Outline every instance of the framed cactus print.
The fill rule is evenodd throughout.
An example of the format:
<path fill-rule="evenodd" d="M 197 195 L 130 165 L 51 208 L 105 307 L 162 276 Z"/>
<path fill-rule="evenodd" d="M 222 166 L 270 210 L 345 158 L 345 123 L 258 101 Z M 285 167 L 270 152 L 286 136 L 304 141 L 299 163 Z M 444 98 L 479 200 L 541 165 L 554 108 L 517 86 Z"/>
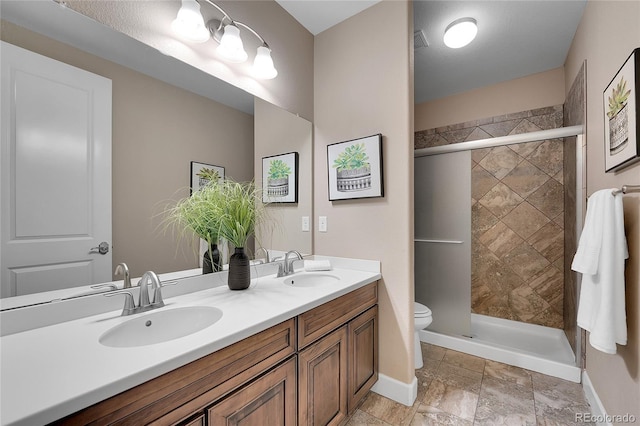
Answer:
<path fill-rule="evenodd" d="M 640 85 L 640 48 L 636 48 L 618 71 L 603 93 L 604 111 L 605 170 L 607 172 L 614 171 L 624 168 L 640 159 L 640 144 L 637 137 L 640 132 L 640 121 L 638 115 L 638 104 L 640 100 L 638 89 Z"/>
<path fill-rule="evenodd" d="M 262 199 L 264 203 L 298 203 L 298 152 L 292 152 L 262 158 Z"/>
<path fill-rule="evenodd" d="M 225 176 L 225 169 L 224 167 L 193 161 L 191 162 L 190 194 L 192 194 L 200 189 L 207 184 L 213 179 L 224 180 Z"/>
<path fill-rule="evenodd" d="M 384 197 L 382 157 L 382 134 L 375 135 L 333 144 L 327 146 L 329 201 L 364 198 Z"/>

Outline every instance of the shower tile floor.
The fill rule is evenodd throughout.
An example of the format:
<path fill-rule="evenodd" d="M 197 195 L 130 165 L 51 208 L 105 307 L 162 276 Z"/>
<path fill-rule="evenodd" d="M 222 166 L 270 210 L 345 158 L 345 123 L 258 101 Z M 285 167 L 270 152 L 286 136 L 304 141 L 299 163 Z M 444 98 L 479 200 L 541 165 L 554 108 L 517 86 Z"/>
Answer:
<path fill-rule="evenodd" d="M 498 425 L 515 426 L 519 425 L 550 426 L 595 424 L 580 421 L 580 414 L 591 412 L 581 385 L 568 381 L 429 344 L 421 343 L 425 366 L 415 372 L 418 380 L 418 396 L 412 407 L 407 407 L 370 391 L 361 405 L 346 422 L 346 426 L 367 425 Z"/>

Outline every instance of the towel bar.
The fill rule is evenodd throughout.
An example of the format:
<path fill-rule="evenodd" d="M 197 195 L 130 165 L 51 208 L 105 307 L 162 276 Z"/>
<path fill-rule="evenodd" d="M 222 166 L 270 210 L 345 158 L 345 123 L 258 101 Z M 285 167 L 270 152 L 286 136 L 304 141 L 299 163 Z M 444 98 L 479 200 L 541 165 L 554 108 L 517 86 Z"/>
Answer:
<path fill-rule="evenodd" d="M 640 185 L 623 185 L 620 189 L 616 189 L 612 191 L 613 195 L 616 195 L 622 193 L 622 194 L 626 194 L 636 192 L 640 192 Z"/>
<path fill-rule="evenodd" d="M 640 185 L 624 185 L 619 189 L 613 189 L 612 192 L 613 195 L 624 194 L 635 193 L 640 192 Z M 590 196 L 586 196 L 587 201 Z"/>

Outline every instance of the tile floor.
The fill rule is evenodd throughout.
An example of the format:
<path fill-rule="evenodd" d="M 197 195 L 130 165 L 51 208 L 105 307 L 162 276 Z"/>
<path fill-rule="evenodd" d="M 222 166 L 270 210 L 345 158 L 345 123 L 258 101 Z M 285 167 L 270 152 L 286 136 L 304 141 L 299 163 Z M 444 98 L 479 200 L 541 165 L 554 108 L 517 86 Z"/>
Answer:
<path fill-rule="evenodd" d="M 425 366 L 416 371 L 418 382 L 418 396 L 412 407 L 408 407 L 371 392 L 347 422 L 345 426 L 370 425 L 499 425 L 515 426 L 520 425 L 550 426 L 586 424 L 576 421 L 576 413 L 590 413 L 590 407 L 586 399 L 581 385 L 571 382 L 436 346 L 422 343 L 422 349 Z"/>

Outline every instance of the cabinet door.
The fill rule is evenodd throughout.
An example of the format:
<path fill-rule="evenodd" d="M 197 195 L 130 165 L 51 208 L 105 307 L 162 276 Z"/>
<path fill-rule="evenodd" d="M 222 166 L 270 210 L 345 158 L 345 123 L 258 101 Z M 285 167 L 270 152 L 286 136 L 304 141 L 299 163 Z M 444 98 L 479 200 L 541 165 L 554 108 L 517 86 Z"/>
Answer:
<path fill-rule="evenodd" d="M 348 324 L 349 352 L 348 410 L 350 414 L 356 409 L 360 402 L 378 379 L 378 326 L 377 305 L 354 319 Z"/>
<path fill-rule="evenodd" d="M 299 375 L 299 425 L 337 425 L 347 416 L 347 329 L 346 325 L 326 336 L 299 353 L 298 367 Z"/>
<path fill-rule="evenodd" d="M 208 409 L 208 425 L 234 425 L 253 426 L 276 425 L 295 425 L 296 419 L 296 358 L 295 357 L 236 391 L 223 400 Z"/>

